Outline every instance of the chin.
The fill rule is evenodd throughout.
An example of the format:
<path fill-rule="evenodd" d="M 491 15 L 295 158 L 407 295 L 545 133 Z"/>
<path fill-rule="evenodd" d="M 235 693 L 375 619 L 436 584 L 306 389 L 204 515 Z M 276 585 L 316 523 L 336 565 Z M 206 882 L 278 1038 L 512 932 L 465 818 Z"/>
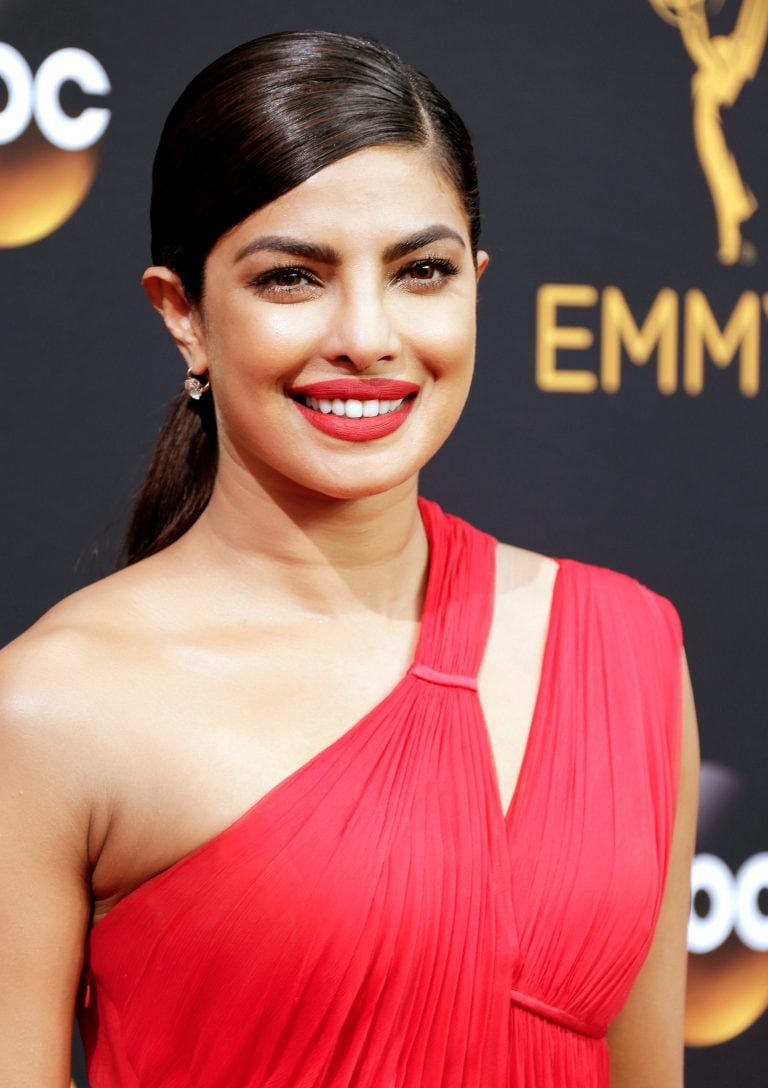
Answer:
<path fill-rule="evenodd" d="M 326 473 L 321 479 L 317 472 L 303 474 L 294 478 L 295 482 L 309 495 L 313 494 L 330 500 L 351 501 L 369 498 L 393 492 L 416 481 L 421 465 L 410 464 L 403 467 L 402 472 L 393 472 L 391 464 L 378 472 L 361 468 L 355 471 L 350 468 L 342 473 Z"/>
<path fill-rule="evenodd" d="M 394 480 L 390 478 L 385 481 L 352 482 L 348 481 L 325 485 L 308 489 L 319 495 L 331 500 L 348 502 L 370 498 L 393 492 L 415 478 L 414 474 L 409 474 L 400 479 Z"/>

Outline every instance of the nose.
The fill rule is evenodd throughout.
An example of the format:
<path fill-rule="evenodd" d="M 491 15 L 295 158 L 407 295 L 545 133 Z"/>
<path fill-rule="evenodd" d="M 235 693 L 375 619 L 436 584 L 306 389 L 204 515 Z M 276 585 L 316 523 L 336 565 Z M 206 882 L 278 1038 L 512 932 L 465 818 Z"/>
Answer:
<path fill-rule="evenodd" d="M 340 292 L 330 319 L 324 354 L 332 362 L 344 364 L 358 371 L 364 371 L 378 364 L 394 361 L 400 353 L 401 343 L 394 316 L 387 304 L 386 288 L 374 283 L 364 285 L 358 284 Z"/>

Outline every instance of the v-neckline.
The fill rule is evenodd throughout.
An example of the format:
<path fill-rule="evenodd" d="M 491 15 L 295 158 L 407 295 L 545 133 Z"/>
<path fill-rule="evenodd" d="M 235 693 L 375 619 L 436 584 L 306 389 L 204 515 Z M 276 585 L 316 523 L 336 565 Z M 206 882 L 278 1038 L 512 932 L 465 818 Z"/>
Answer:
<path fill-rule="evenodd" d="M 552 669 L 556 637 L 558 615 L 561 605 L 564 560 L 558 559 L 550 597 L 546 631 L 535 699 L 524 748 L 511 798 L 505 808 L 500 788 L 498 770 L 484 711 L 478 695 L 478 700 L 492 769 L 499 812 L 505 825 L 510 826 L 517 815 L 522 785 L 529 772 L 529 766 L 533 759 L 533 751 L 538 745 L 539 722 L 543 712 L 542 706 L 549 676 Z"/>

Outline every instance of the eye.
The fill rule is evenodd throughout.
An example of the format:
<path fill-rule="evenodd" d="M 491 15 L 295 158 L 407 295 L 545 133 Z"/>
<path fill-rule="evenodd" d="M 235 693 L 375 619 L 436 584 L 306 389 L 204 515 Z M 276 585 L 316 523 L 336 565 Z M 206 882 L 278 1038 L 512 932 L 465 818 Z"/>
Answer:
<path fill-rule="evenodd" d="M 273 272 L 269 277 L 268 282 L 272 283 L 274 286 L 291 288 L 297 286 L 304 278 L 301 272 L 295 269 L 283 269 Z"/>
<path fill-rule="evenodd" d="M 277 266 L 255 277 L 250 281 L 250 285 L 261 293 L 282 296 L 304 293 L 319 286 L 319 281 L 308 269 L 297 266 Z"/>
<path fill-rule="evenodd" d="M 422 280 L 431 280 L 437 276 L 438 270 L 434 263 L 429 261 L 425 261 L 411 267 L 410 272 L 412 278 Z"/>
<path fill-rule="evenodd" d="M 449 277 L 458 274 L 458 268 L 452 261 L 441 257 L 426 257 L 410 263 L 399 272 L 397 278 L 407 286 L 423 286 L 427 288 L 439 287 Z"/>

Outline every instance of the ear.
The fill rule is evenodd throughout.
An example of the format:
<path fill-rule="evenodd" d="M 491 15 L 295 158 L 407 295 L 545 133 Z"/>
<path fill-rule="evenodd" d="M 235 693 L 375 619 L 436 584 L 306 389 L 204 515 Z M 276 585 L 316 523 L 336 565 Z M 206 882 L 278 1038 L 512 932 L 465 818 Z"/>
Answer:
<path fill-rule="evenodd" d="M 476 281 L 478 282 L 488 266 L 490 259 L 490 255 L 484 251 L 478 251 L 476 259 Z"/>
<path fill-rule="evenodd" d="M 142 284 L 154 308 L 160 315 L 192 373 L 203 374 L 207 369 L 207 364 L 202 325 L 198 309 L 189 301 L 178 274 L 165 266 L 151 266 L 143 273 Z"/>

